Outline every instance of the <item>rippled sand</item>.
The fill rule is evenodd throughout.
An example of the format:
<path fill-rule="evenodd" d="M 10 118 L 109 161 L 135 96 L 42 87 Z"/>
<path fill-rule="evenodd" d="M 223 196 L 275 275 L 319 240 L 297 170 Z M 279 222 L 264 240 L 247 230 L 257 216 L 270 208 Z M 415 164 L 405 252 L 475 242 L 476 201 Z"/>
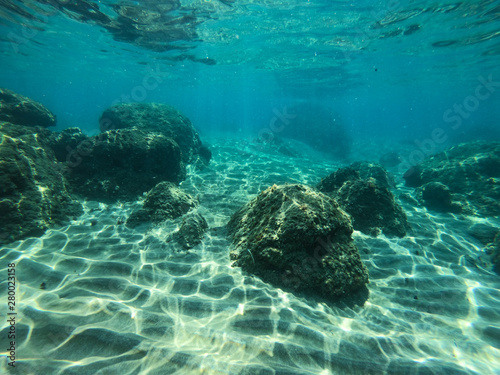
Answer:
<path fill-rule="evenodd" d="M 144 228 L 129 229 L 122 224 L 135 204 L 107 205 L 86 201 L 86 213 L 71 225 L 48 231 L 43 237 L 15 243 L 0 250 L 2 283 L 2 312 L 6 304 L 6 266 L 15 261 L 18 281 L 17 353 L 16 369 L 9 368 L 4 355 L 0 364 L 1 373 L 34 374 L 249 374 L 500 374 L 500 277 L 493 273 L 480 244 L 467 234 L 467 228 L 478 222 L 499 227 L 499 219 L 483 220 L 429 212 L 402 202 L 414 230 L 404 239 L 372 238 L 355 231 L 354 238 L 370 274 L 370 296 L 364 307 L 331 306 L 294 296 L 230 267 L 228 244 L 223 228 L 233 211 L 273 183 L 297 182 L 314 185 L 338 166 L 325 161 L 283 158 L 244 141 L 213 140 L 214 157 L 210 168 L 200 172 L 192 170 L 181 188 L 200 198 L 199 212 L 207 219 L 210 229 L 202 244 L 188 251 L 164 240 L 180 223 L 174 222 L 146 233 Z M 3 318 L 0 343 L 3 356 L 7 347 L 7 322 Z"/>

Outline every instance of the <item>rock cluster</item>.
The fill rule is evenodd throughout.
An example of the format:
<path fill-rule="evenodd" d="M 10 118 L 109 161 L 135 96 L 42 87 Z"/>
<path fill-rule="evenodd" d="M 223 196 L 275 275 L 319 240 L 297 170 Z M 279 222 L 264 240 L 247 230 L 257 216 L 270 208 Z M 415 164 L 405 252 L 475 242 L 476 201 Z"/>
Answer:
<path fill-rule="evenodd" d="M 419 188 L 420 197 L 423 204 L 430 209 L 435 209 L 448 212 L 461 212 L 468 214 L 482 216 L 500 216 L 500 142 L 489 142 L 479 141 L 469 143 L 459 144 L 428 158 L 418 165 L 411 168 L 404 175 L 406 185 L 410 187 Z"/>

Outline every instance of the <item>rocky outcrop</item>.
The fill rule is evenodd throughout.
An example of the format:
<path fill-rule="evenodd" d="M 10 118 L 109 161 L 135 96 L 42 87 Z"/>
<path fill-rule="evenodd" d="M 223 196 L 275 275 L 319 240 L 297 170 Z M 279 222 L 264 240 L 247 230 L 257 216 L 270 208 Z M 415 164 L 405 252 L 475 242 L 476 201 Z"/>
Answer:
<path fill-rule="evenodd" d="M 32 134 L 24 132 L 28 127 L 2 123 L 1 129 L 7 129 L 9 136 L 0 131 L 1 140 L 0 147 L 0 213 L 0 225 L 2 229 L 0 233 L 0 243 L 7 243 L 30 236 L 38 236 L 44 233 L 51 225 L 62 224 L 69 219 L 81 213 L 81 205 L 69 195 L 67 182 L 61 172 L 61 168 L 48 144 L 46 133 Z M 14 138 L 13 134 L 18 134 Z"/>
<path fill-rule="evenodd" d="M 198 201 L 171 183 L 167 182 L 161 182 L 148 192 L 141 209 L 132 213 L 127 221 L 127 226 L 134 227 L 144 223 L 148 223 L 159 224 L 167 220 L 171 220 L 180 217 L 188 212 L 193 208 L 198 207 Z"/>
<path fill-rule="evenodd" d="M 387 188 L 394 188 L 395 184 L 393 177 L 387 171 L 383 166 L 377 163 L 362 161 L 352 163 L 350 167 L 357 171 L 361 179 L 374 178 L 378 183 Z"/>
<path fill-rule="evenodd" d="M 409 227 L 406 215 L 403 209 L 396 201 L 393 194 L 389 189 L 393 184 L 393 180 L 381 165 L 375 163 L 357 162 L 348 167 L 340 168 L 325 178 L 317 185 L 317 189 L 335 198 L 343 210 L 352 216 L 354 228 L 372 236 L 376 236 L 382 233 L 388 236 L 404 237 Z"/>
<path fill-rule="evenodd" d="M 173 107 L 165 104 L 153 103 L 130 103 L 128 104 L 118 104 L 104 111 L 100 120 L 101 131 L 130 128 L 134 127 L 145 132 L 153 132 L 160 133 L 178 143 L 182 154 L 182 159 L 184 163 L 203 163 L 208 164 L 211 156 L 210 152 L 202 143 L 196 130 L 189 119 L 179 111 Z"/>
<path fill-rule="evenodd" d="M 56 116 L 41 104 L 29 98 L 25 97 L 7 89 L 0 89 L 0 121 L 3 121 L 18 125 L 29 126 L 37 126 L 46 127 L 55 126 L 56 122 Z"/>
<path fill-rule="evenodd" d="M 463 208 L 461 204 L 454 201 L 453 195 L 447 185 L 437 182 L 429 182 L 417 188 L 416 192 L 419 202 L 428 208 L 436 211 L 458 213 L 462 212 Z"/>
<path fill-rule="evenodd" d="M 372 236 L 376 236 L 382 233 L 388 236 L 404 237 L 409 228 L 406 215 L 400 205 L 396 203 L 394 196 L 387 188 L 381 185 L 373 178 L 369 178 L 365 180 L 361 179 L 346 181 L 334 196 L 341 207 L 352 216 L 354 228 Z"/>
<path fill-rule="evenodd" d="M 330 299 L 356 292 L 364 287 L 368 280 L 368 272 L 361 260 L 358 250 L 351 237 L 353 231 L 349 216 L 339 207 L 335 200 L 304 185 L 274 185 L 264 191 L 234 214 L 227 225 L 228 233 L 232 242 L 231 258 L 234 266 L 241 267 L 244 271 L 256 275 L 275 286 L 298 292 L 314 292 L 326 299 Z"/>
<path fill-rule="evenodd" d="M 158 133 L 144 132 L 137 129 L 124 129 L 108 131 L 93 137 L 87 137 L 77 130 L 69 129 L 52 139 L 51 144 L 61 161 L 65 162 L 68 180 L 74 192 L 91 199 L 113 201 L 118 199 L 131 200 L 154 187 L 157 183 L 163 181 L 180 182 L 185 176 L 185 168 L 182 162 L 180 149 L 176 142 L 162 134 Z"/>
<path fill-rule="evenodd" d="M 460 144 L 450 148 L 426 159 L 420 164 L 409 169 L 404 176 L 407 186 L 418 188 L 430 183 L 439 183 L 440 189 L 433 189 L 437 197 L 432 198 L 430 191 L 423 203 L 429 208 L 436 209 L 436 202 L 445 191 L 449 191 L 455 203 L 447 206 L 449 211 L 455 212 L 461 204 L 463 213 L 481 216 L 495 216 L 500 215 L 500 142 L 481 142 L 476 142 Z M 440 211 L 447 207 L 439 206 Z"/>

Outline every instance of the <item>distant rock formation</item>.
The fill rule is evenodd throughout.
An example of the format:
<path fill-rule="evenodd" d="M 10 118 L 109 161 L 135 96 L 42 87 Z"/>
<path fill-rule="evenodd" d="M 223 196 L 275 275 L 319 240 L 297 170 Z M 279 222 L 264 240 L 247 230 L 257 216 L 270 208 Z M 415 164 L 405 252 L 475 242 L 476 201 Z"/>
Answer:
<path fill-rule="evenodd" d="M 349 216 L 339 207 L 335 200 L 304 185 L 274 185 L 264 191 L 234 214 L 227 225 L 228 232 L 233 246 L 230 256 L 233 261 L 233 266 L 241 267 L 244 271 L 253 274 L 274 285 L 291 291 L 313 293 L 330 300 L 360 291 L 368 282 L 368 272 L 361 260 L 358 250 L 351 237 L 353 231 Z"/>
<path fill-rule="evenodd" d="M 410 227 L 405 213 L 401 206 L 397 203 L 392 192 L 388 189 L 395 184 L 392 179 L 382 166 L 376 163 L 358 162 L 348 167 L 340 168 L 325 178 L 317 185 L 317 189 L 336 199 L 342 209 L 352 216 L 354 228 L 372 236 L 376 236 L 382 233 L 388 236 L 404 237 Z"/>
<path fill-rule="evenodd" d="M 459 144 L 426 159 L 420 164 L 409 169 L 404 176 L 408 187 L 420 188 L 423 204 L 430 209 L 452 212 L 461 212 L 465 214 L 483 216 L 500 216 L 500 142 L 489 142 L 479 141 L 477 142 Z M 442 204 L 436 204 L 441 198 L 447 200 Z M 426 185 L 430 183 L 437 183 L 441 185 Z M 443 198 L 444 194 L 448 195 L 449 190 L 449 197 Z"/>
<path fill-rule="evenodd" d="M 7 89 L 0 89 L 0 121 L 3 121 L 18 125 L 34 127 L 34 126 L 49 127 L 56 125 L 56 118 L 53 113 L 40 103 Z"/>
<path fill-rule="evenodd" d="M 118 104 L 104 111 L 100 119 L 101 131 L 130 128 L 134 127 L 144 132 L 154 132 L 163 134 L 166 137 L 171 138 L 179 145 L 182 155 L 183 162 L 187 164 L 208 164 L 211 157 L 211 152 L 202 143 L 196 130 L 189 119 L 179 111 L 173 107 L 165 104 L 151 103 L 131 103 L 127 104 Z"/>
<path fill-rule="evenodd" d="M 352 141 L 344 125 L 339 117 L 332 113 L 326 108 L 308 103 L 303 103 L 294 106 L 286 110 L 286 114 L 280 114 L 280 119 L 273 126 L 276 136 L 298 140 L 307 144 L 316 150 L 331 154 L 335 157 L 342 159 L 348 157 L 351 151 Z"/>

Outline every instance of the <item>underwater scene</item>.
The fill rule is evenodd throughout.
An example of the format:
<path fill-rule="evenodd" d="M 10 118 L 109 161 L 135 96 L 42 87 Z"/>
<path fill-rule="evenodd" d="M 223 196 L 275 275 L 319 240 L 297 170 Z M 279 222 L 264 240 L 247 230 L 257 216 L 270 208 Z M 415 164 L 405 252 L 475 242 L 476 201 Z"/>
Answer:
<path fill-rule="evenodd" d="M 0 374 L 30 375 L 217 375 L 500 375 L 500 1 L 487 0 L 1 0 L 0 13 Z"/>

